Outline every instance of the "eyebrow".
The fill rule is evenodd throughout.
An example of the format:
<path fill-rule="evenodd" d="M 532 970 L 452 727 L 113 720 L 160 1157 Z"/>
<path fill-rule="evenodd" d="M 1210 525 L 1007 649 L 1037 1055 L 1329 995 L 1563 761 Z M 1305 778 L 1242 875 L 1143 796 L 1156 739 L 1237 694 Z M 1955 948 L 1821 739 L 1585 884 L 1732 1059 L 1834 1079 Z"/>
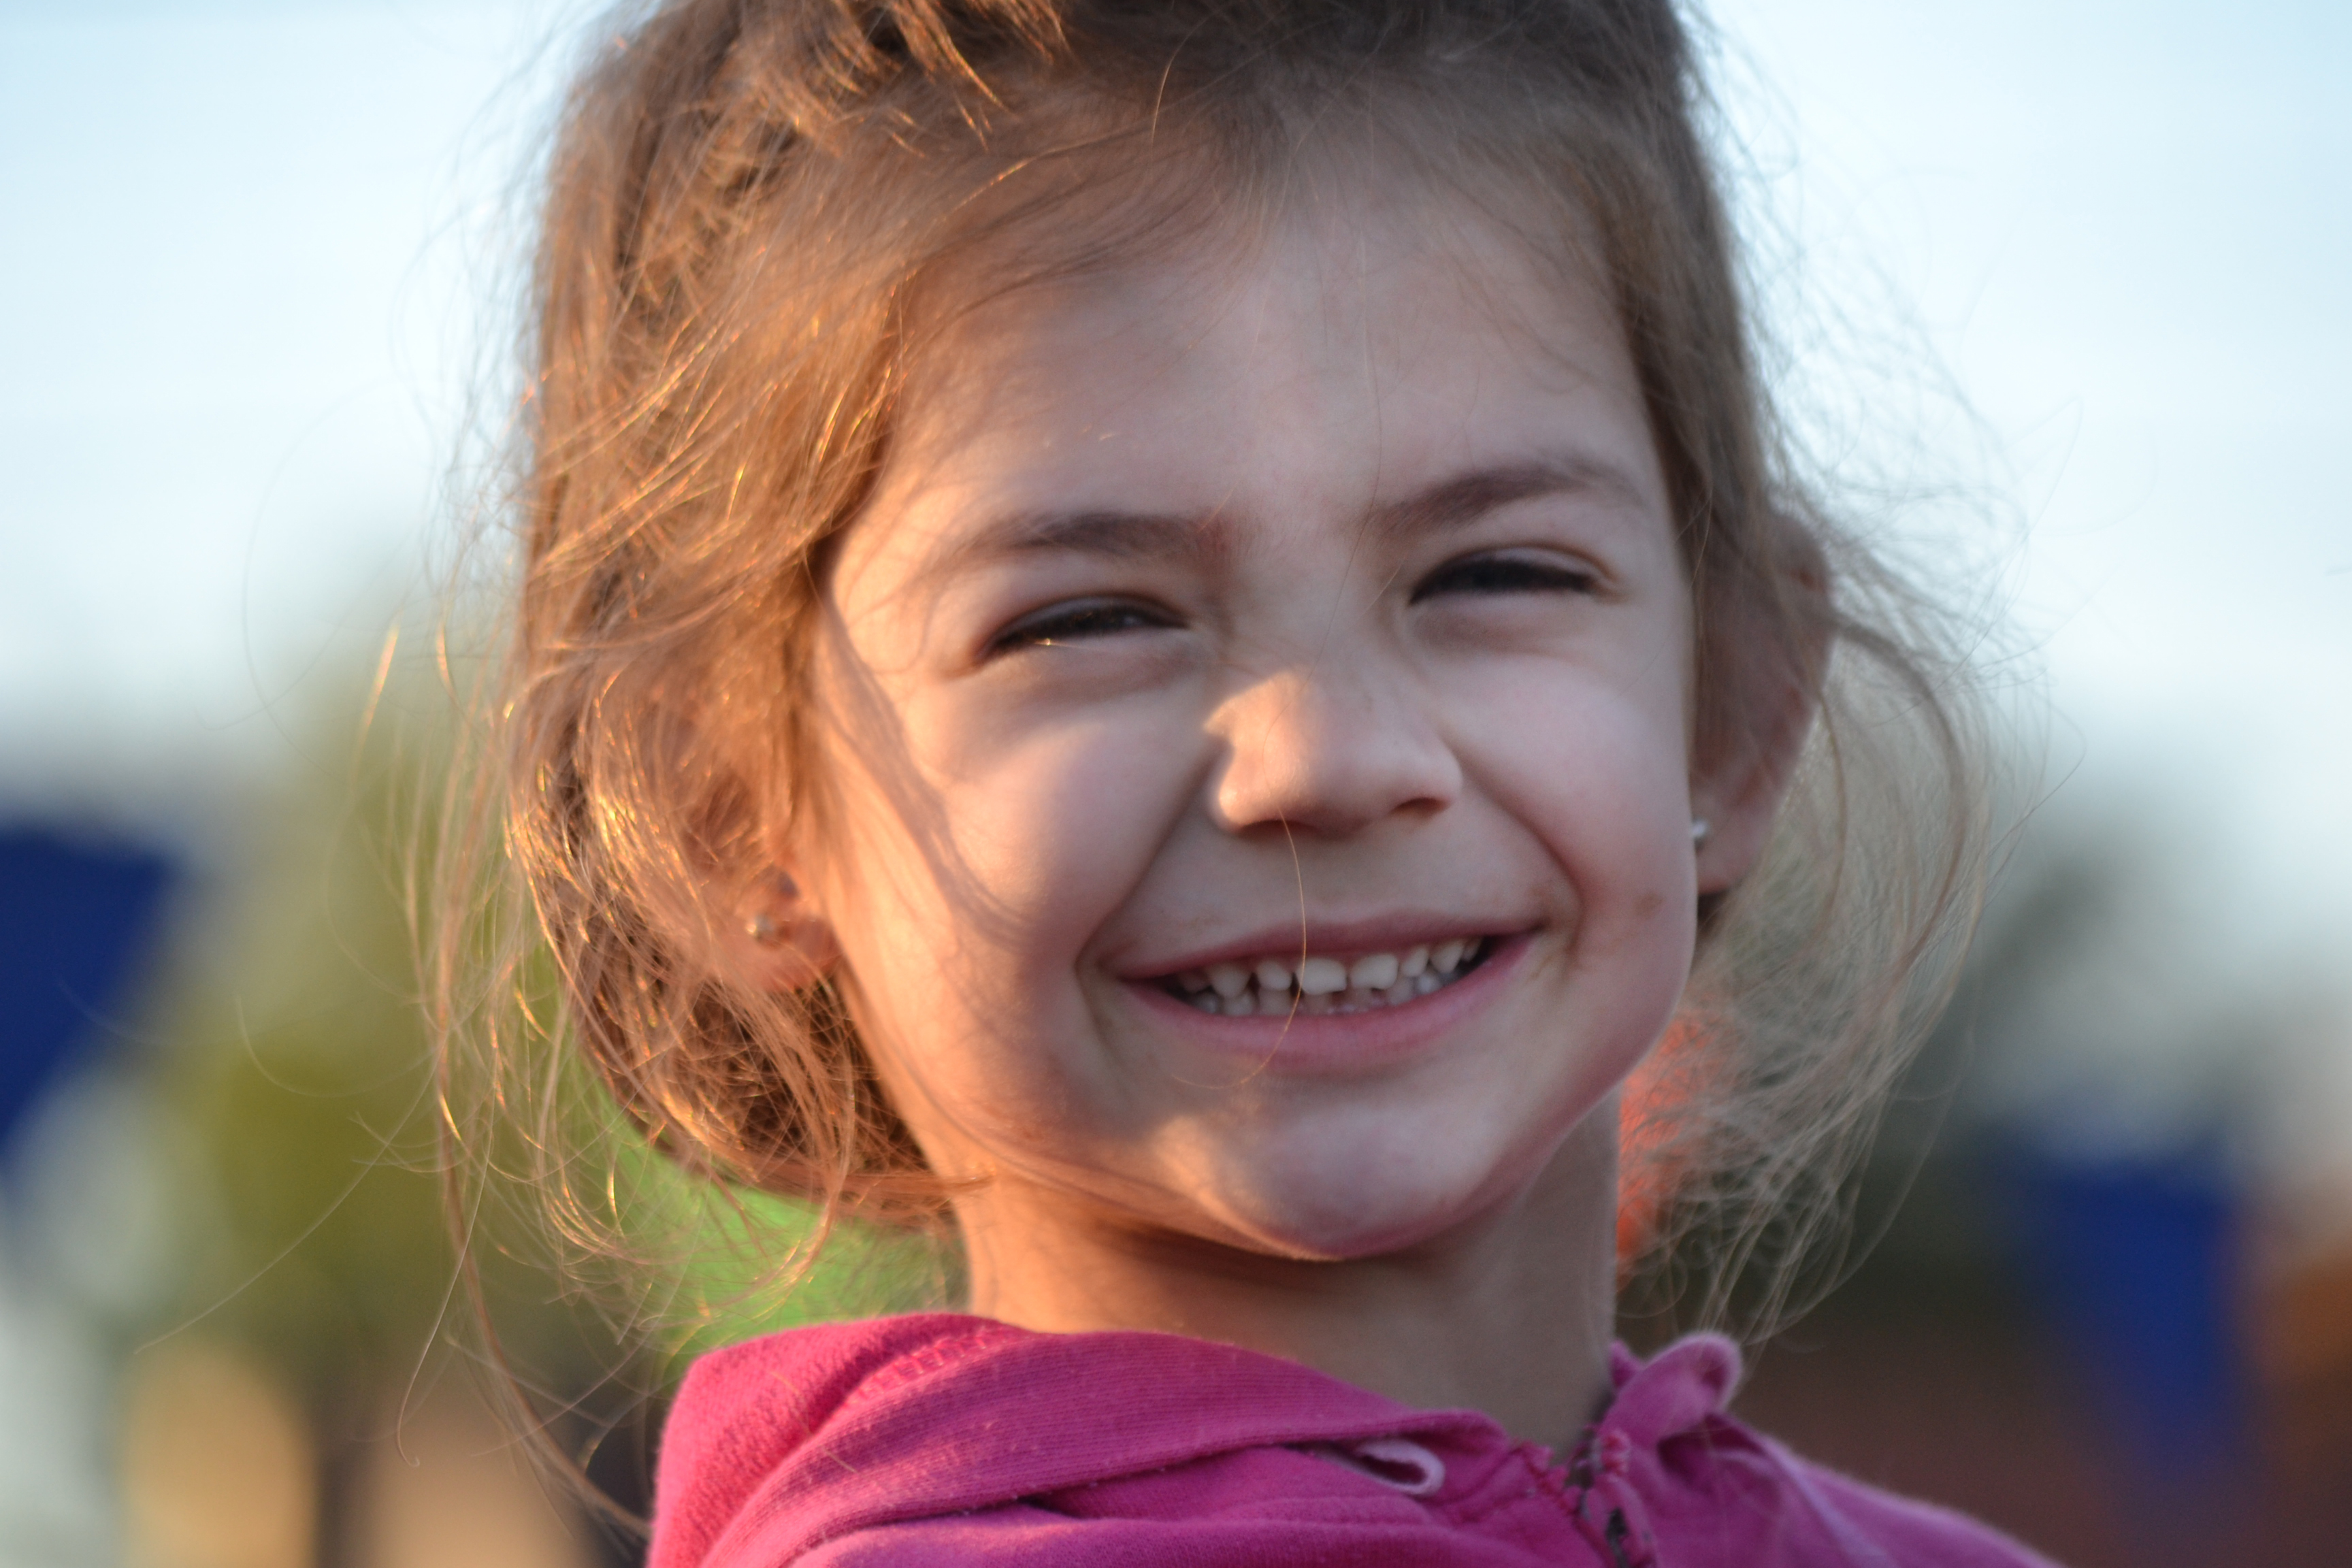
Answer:
<path fill-rule="evenodd" d="M 1017 512 L 998 520 L 959 543 L 934 569 L 944 574 L 980 559 L 1067 550 L 1115 560 L 1163 559 L 1182 555 L 1214 556 L 1234 549 L 1232 520 L 1226 513 L 1177 514 L 1087 509 L 1066 511 Z M 1465 526 L 1496 510 L 1523 501 L 1558 495 L 1588 496 L 1614 510 L 1639 511 L 1645 502 L 1642 488 L 1614 464 L 1581 456 L 1556 458 L 1475 469 L 1446 478 L 1411 496 L 1374 508 L 1365 521 L 1371 529 L 1391 540 Z"/>
<path fill-rule="evenodd" d="M 1024 554 L 1047 551 L 1072 551 L 1116 559 L 1156 558 L 1186 553 L 1210 553 L 1223 542 L 1215 537 L 1225 532 L 1221 513 L 1195 515 L 1126 512 L 1112 509 L 1015 514 L 985 530 L 971 542 L 972 554 Z"/>
<path fill-rule="evenodd" d="M 1644 503 L 1642 489 L 1633 479 L 1615 465 L 1577 455 L 1472 470 L 1443 480 L 1415 494 L 1375 510 L 1370 521 L 1374 528 L 1391 538 L 1463 526 L 1514 503 L 1559 495 L 1585 496 L 1619 510 L 1639 511 Z"/>

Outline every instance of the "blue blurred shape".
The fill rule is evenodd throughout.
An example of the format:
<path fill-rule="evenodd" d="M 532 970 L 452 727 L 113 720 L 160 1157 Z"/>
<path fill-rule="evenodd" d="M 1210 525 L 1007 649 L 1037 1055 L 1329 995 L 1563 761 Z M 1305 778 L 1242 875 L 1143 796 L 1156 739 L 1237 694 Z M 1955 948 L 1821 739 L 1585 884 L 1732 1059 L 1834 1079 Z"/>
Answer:
<path fill-rule="evenodd" d="M 164 897 L 175 879 L 174 862 L 151 848 L 77 840 L 39 826 L 0 829 L 0 1150 L 8 1146 L 18 1125 L 68 1058 L 102 1032 L 152 945 Z"/>
<path fill-rule="evenodd" d="M 2048 1316 L 2118 1436 L 2137 1489 L 2184 1501 L 2186 1494 L 2225 1492 L 2249 1457 L 2248 1385 L 2239 1317 L 2242 1203 L 2220 1158 L 2204 1150 L 2096 1161 L 2028 1148 L 2011 1152 L 2022 1205 L 2020 1230 Z"/>

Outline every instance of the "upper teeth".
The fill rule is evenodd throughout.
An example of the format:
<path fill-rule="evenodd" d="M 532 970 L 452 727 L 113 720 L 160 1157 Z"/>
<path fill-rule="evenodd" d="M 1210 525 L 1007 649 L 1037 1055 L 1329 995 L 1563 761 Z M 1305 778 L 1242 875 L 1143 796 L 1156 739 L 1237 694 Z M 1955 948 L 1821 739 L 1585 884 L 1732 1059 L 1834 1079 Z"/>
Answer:
<path fill-rule="evenodd" d="M 1458 938 L 1396 952 L 1372 952 L 1348 961 L 1322 955 L 1286 957 L 1269 955 L 1251 961 L 1227 961 L 1181 973 L 1176 978 L 1181 988 L 1202 1009 L 1237 1016 L 1293 1006 L 1287 994 L 1296 984 L 1301 1005 L 1313 1012 L 1331 1011 L 1335 1005 L 1353 1006 L 1394 1004 L 1438 989 L 1483 945 L 1481 938 Z"/>

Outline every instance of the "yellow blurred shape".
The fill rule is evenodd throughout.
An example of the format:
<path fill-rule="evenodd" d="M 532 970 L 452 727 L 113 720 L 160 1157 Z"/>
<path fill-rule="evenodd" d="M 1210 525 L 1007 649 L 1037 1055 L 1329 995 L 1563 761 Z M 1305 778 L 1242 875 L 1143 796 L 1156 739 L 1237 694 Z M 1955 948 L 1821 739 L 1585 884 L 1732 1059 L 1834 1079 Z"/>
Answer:
<path fill-rule="evenodd" d="M 314 1560 L 317 1512 L 317 1462 L 306 1421 L 283 1391 L 250 1363 L 224 1347 L 176 1342 L 149 1352 L 131 1363 L 122 1459 L 123 1499 L 130 1560 L 138 1568 L 310 1568 Z"/>
<path fill-rule="evenodd" d="M 514 1439 L 479 1402 L 449 1391 L 400 1421 L 398 1438 L 377 1441 L 362 1466 L 352 1560 L 359 1568 L 590 1568 L 591 1556 Z"/>

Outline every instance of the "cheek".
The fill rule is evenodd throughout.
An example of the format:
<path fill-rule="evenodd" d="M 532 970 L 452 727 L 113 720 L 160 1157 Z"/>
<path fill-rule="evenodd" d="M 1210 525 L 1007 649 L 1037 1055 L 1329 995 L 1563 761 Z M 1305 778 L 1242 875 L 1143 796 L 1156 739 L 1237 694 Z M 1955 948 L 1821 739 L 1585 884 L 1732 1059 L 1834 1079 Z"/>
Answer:
<path fill-rule="evenodd" d="M 1470 701 L 1471 767 L 1496 805 L 1538 841 L 1549 859 L 1563 873 L 1575 933 L 1570 959 L 1587 984 L 1615 998 L 1613 1030 L 1626 1038 L 1593 1043 L 1611 1058 L 1644 1049 L 1669 1016 L 1688 974 L 1696 932 L 1696 876 L 1690 838 L 1687 759 L 1679 688 L 1672 668 L 1654 680 L 1598 681 L 1577 678 L 1576 672 L 1538 669 Z"/>
<path fill-rule="evenodd" d="M 1170 702 L 1136 700 L 1057 722 L 1024 724 L 983 708 L 927 726 L 919 712 L 909 729 L 922 771 L 936 783 L 940 821 L 952 851 L 953 871 L 985 900 L 985 917 L 974 928 L 982 946 L 1011 959 L 1022 972 L 1070 971 L 1086 943 L 1129 898 L 1192 800 L 1198 775 L 1198 716 Z"/>
<path fill-rule="evenodd" d="M 1664 652 L 1622 673 L 1530 658 L 1496 678 L 1464 683 L 1447 694 L 1466 758 L 1519 818 L 1542 831 L 1565 868 L 1603 875 L 1654 860 L 1687 871 L 1690 861 L 1688 750 L 1680 662 Z"/>
<path fill-rule="evenodd" d="M 1087 944 L 1130 894 L 1186 805 L 1196 770 L 1183 740 L 1199 732 L 1193 717 L 1139 701 L 1060 724 L 1024 723 L 984 705 L 915 702 L 906 708 L 890 766 L 868 753 L 863 763 L 846 862 L 856 873 L 840 887 L 844 952 L 879 1054 L 898 1058 L 924 1098 L 962 1122 L 1026 1121 L 1080 1081 L 1102 1078 L 1077 973 Z"/>

